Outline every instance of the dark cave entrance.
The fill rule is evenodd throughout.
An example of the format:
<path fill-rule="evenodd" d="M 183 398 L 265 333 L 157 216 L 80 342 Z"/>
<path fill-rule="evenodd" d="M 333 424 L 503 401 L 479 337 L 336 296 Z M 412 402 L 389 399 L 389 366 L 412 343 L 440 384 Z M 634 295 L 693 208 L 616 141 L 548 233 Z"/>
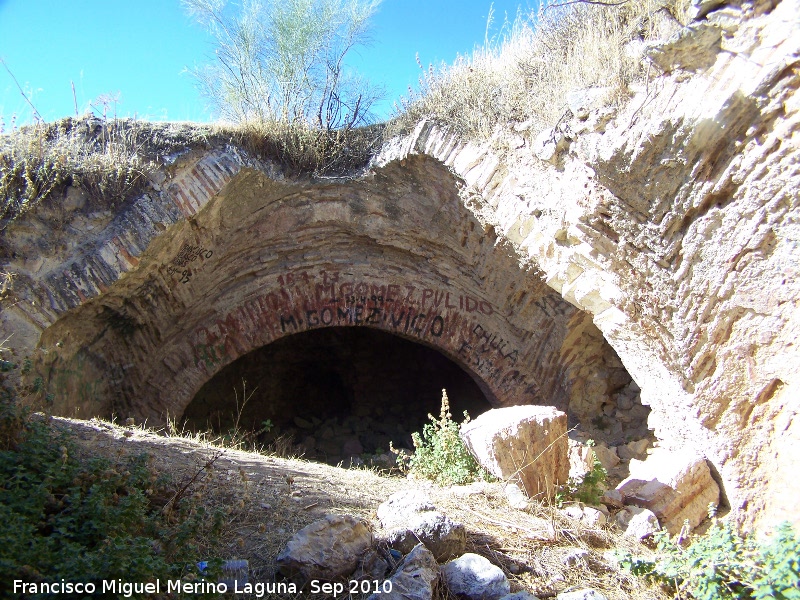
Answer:
<path fill-rule="evenodd" d="M 223 369 L 205 384 L 185 410 L 184 419 L 191 429 L 209 429 L 222 433 L 231 430 L 244 397 L 249 398 L 240 413 L 239 427 L 257 431 L 267 419 L 273 427 L 258 440 L 266 445 L 282 436 L 283 440 L 290 438 L 306 457 L 336 464 L 356 455 L 386 452 L 391 441 L 396 448 L 412 448 L 411 433 L 422 429 L 429 413 L 439 416 L 442 388 L 447 390 L 453 418 L 460 422 L 466 409 L 472 418 L 492 408 L 484 394 L 469 374 L 437 350 L 379 330 L 353 327 L 331 327 L 292 335 L 246 354 Z"/>

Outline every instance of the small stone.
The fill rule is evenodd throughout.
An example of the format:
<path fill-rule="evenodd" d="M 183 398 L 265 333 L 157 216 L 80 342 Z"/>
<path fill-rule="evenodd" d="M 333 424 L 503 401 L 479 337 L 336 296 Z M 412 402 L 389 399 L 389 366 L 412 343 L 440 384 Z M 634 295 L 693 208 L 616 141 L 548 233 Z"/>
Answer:
<path fill-rule="evenodd" d="M 565 555 L 562 556 L 561 562 L 566 566 L 573 567 L 581 565 L 587 565 L 589 553 L 586 549 L 579 548 L 569 550 Z"/>
<path fill-rule="evenodd" d="M 699 20 L 707 15 L 716 8 L 725 4 L 726 0 L 692 0 L 690 6 L 687 10 L 687 17 L 690 21 Z"/>
<path fill-rule="evenodd" d="M 607 516 L 602 511 L 597 508 L 587 506 L 583 508 L 583 516 L 580 520 L 590 526 L 600 526 L 607 523 Z"/>
<path fill-rule="evenodd" d="M 581 520 L 583 517 L 583 510 L 581 506 L 577 504 L 569 505 L 559 511 L 567 517 L 576 520 Z"/>
<path fill-rule="evenodd" d="M 524 510 L 529 506 L 530 502 L 527 497 L 517 485 L 513 483 L 509 483 L 505 487 L 504 491 L 509 504 L 513 508 L 520 510 Z"/>
<path fill-rule="evenodd" d="M 559 154 L 570 146 L 568 141 L 563 133 L 555 129 L 548 129 L 543 131 L 535 138 L 533 146 L 533 153 L 541 160 L 553 164 L 557 164 Z"/>
<path fill-rule="evenodd" d="M 619 490 L 613 489 L 615 490 L 608 490 L 604 492 L 600 499 L 600 502 L 612 508 L 622 508 L 624 505 L 624 498 L 622 494 Z"/>
<path fill-rule="evenodd" d="M 392 584 L 390 592 L 370 595 L 368 600 L 431 600 L 435 590 L 440 571 L 439 566 L 431 552 L 422 544 L 417 544 L 398 566 L 394 574 L 389 580 Z"/>
<path fill-rule="evenodd" d="M 372 545 L 372 535 L 364 522 L 348 515 L 329 515 L 324 518 L 308 525 L 293 536 L 276 559 L 277 566 L 280 572 L 289 578 L 307 581 L 313 579 L 331 581 L 351 574 L 356 568 L 361 558 Z"/>
<path fill-rule="evenodd" d="M 602 594 L 592 589 L 584 589 L 573 591 L 559 593 L 555 600 L 607 600 L 607 598 Z"/>
<path fill-rule="evenodd" d="M 618 456 L 623 460 L 630 460 L 636 458 L 641 458 L 645 456 L 650 443 L 648 439 L 643 439 L 630 442 L 625 445 L 617 447 Z"/>
<path fill-rule="evenodd" d="M 438 561 L 445 561 L 461 554 L 466 546 L 466 530 L 462 524 L 454 521 L 436 509 L 428 497 L 422 492 L 415 490 L 397 492 L 378 507 L 377 515 L 382 527 L 390 530 L 387 535 L 387 544 L 405 554 L 411 550 L 418 542 L 422 542 L 433 554 Z"/>
<path fill-rule="evenodd" d="M 494 565 L 487 559 L 479 555 L 471 553 L 467 553 L 456 559 L 449 562 L 442 567 L 442 574 L 449 591 L 456 596 L 472 600 L 497 600 L 510 593 L 510 583 L 500 568 Z"/>
<path fill-rule="evenodd" d="M 386 560 L 374 549 L 368 551 L 362 559 L 354 575 L 354 579 L 383 580 L 390 567 Z"/>
<path fill-rule="evenodd" d="M 616 522 L 623 531 L 624 535 L 640 540 L 646 539 L 661 529 L 656 515 L 651 510 L 633 506 L 627 506 L 616 515 Z"/>
<path fill-rule="evenodd" d="M 419 512 L 430 511 L 436 510 L 435 506 L 427 495 L 419 490 L 406 490 L 393 494 L 377 508 L 377 516 L 383 527 L 388 529 L 400 526 L 410 517 Z"/>
<path fill-rule="evenodd" d="M 606 470 L 608 471 L 612 469 L 620 463 L 620 459 L 615 449 L 613 448 L 609 448 L 606 444 L 599 442 L 592 448 L 597 459 Z"/>

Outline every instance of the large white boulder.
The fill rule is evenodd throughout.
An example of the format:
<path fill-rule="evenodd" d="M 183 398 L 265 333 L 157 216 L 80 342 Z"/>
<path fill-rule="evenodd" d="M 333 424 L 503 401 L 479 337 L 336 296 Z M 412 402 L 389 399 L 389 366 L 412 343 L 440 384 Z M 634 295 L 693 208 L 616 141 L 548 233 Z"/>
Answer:
<path fill-rule="evenodd" d="M 558 486 L 567 481 L 570 470 L 567 434 L 567 417 L 565 413 L 549 406 L 524 405 L 489 410 L 461 427 L 461 436 L 469 450 L 480 464 L 497 478 L 518 483 L 531 498 L 552 498 Z"/>

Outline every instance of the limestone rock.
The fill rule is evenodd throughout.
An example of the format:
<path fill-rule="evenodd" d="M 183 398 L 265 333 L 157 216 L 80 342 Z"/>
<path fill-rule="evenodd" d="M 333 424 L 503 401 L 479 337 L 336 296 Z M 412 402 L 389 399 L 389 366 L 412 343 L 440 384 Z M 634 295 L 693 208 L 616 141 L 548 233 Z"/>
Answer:
<path fill-rule="evenodd" d="M 649 444 L 649 440 L 645 439 L 632 441 L 624 445 L 618 446 L 616 449 L 618 457 L 623 460 L 640 459 L 644 457 Z"/>
<path fill-rule="evenodd" d="M 596 507 L 587 506 L 579 502 L 574 504 L 569 505 L 560 511 L 563 514 L 568 517 L 582 522 L 590 526 L 597 526 L 604 525 L 607 521 L 607 515 Z"/>
<path fill-rule="evenodd" d="M 575 117 L 581 120 L 588 118 L 590 111 L 602 106 L 611 89 L 610 87 L 600 86 L 602 87 L 592 87 L 570 91 L 566 95 L 567 104 Z"/>
<path fill-rule="evenodd" d="M 377 516 L 383 527 L 388 530 L 386 541 L 392 547 L 405 554 L 411 551 L 417 543 L 422 542 L 433 554 L 438 561 L 445 561 L 461 554 L 464 550 L 466 543 L 466 530 L 462 524 L 454 521 L 436 509 L 427 496 L 416 490 L 395 493 L 385 502 L 378 507 Z"/>
<path fill-rule="evenodd" d="M 649 509 L 655 513 L 663 527 L 673 535 L 681 530 L 684 520 L 688 520 L 691 528 L 697 527 L 707 516 L 709 504 L 719 505 L 720 491 L 718 485 L 712 477 L 706 459 L 691 452 L 671 452 L 659 449 L 644 461 L 632 460 L 630 467 L 630 476 L 616 488 L 623 497 L 625 504 L 638 506 Z"/>
<path fill-rule="evenodd" d="M 379 552 L 374 549 L 370 549 L 362 558 L 354 575 L 354 579 L 366 579 L 374 581 L 383 579 L 390 567 L 387 561 L 383 558 Z"/>
<path fill-rule="evenodd" d="M 400 526 L 416 513 L 436 510 L 435 506 L 427 495 L 423 492 L 419 490 L 404 490 L 393 494 L 377 508 L 377 516 L 382 526 L 388 529 Z"/>
<path fill-rule="evenodd" d="M 556 600 L 607 600 L 605 596 L 593 589 L 583 589 L 569 592 L 563 592 L 557 595 Z"/>
<path fill-rule="evenodd" d="M 601 509 L 590 506 L 585 506 L 583 509 L 583 517 L 580 519 L 589 526 L 600 526 L 606 524 L 608 519 L 607 515 Z"/>
<path fill-rule="evenodd" d="M 589 553 L 586 549 L 580 548 L 571 549 L 561 557 L 562 564 L 566 566 L 573 567 L 587 564 Z"/>
<path fill-rule="evenodd" d="M 649 59 L 665 72 L 670 72 L 678 68 L 689 70 L 697 70 L 709 67 L 714 63 L 721 47 L 721 30 L 718 26 L 708 23 L 694 23 L 683 28 L 677 32 L 664 43 L 649 48 L 646 54 Z"/>
<path fill-rule="evenodd" d="M 531 498 L 552 498 L 557 486 L 568 480 L 569 470 L 568 446 L 566 434 L 567 422 L 566 414 L 552 407 L 527 405 L 490 410 L 461 427 L 461 436 L 467 447 L 481 465 L 496 477 L 503 479 L 516 479 Z"/>
<path fill-rule="evenodd" d="M 604 442 L 597 442 L 593 449 L 595 455 L 603 467 L 608 471 L 614 468 L 621 462 L 615 448 L 609 448 Z"/>
<path fill-rule="evenodd" d="M 569 478 L 581 479 L 593 469 L 595 456 L 593 448 L 587 444 L 583 444 L 577 441 L 571 439 L 568 440 L 570 469 L 569 474 Z"/>
<path fill-rule="evenodd" d="M 715 9 L 725 4 L 727 0 L 691 0 L 690 6 L 687 11 L 687 16 L 690 21 L 698 20 L 703 18 Z"/>
<path fill-rule="evenodd" d="M 656 515 L 651 511 L 647 509 L 633 506 L 627 506 L 620 511 L 616 516 L 616 521 L 626 536 L 641 540 L 645 539 L 661 529 Z"/>
<path fill-rule="evenodd" d="M 457 597 L 472 600 L 497 600 L 510 593 L 510 583 L 501 569 L 482 556 L 471 553 L 466 553 L 457 559 L 450 561 L 442 567 L 442 576 L 450 592 Z"/>
<path fill-rule="evenodd" d="M 622 508 L 624 505 L 624 497 L 620 491 L 616 489 L 608 490 L 604 492 L 600 499 L 601 503 L 612 508 Z"/>
<path fill-rule="evenodd" d="M 520 591 L 503 596 L 500 600 L 539 600 L 539 598 L 527 591 Z"/>
<path fill-rule="evenodd" d="M 308 525 L 293 536 L 275 561 L 281 573 L 290 578 L 303 580 L 318 579 L 329 581 L 352 573 L 356 568 L 361 558 L 372 545 L 372 535 L 364 522 L 348 515 L 329 515 L 324 518 Z"/>
<path fill-rule="evenodd" d="M 522 490 L 515 483 L 510 483 L 505 486 L 504 491 L 510 507 L 520 510 L 524 510 L 529 506 L 530 502 L 528 498 Z"/>
<path fill-rule="evenodd" d="M 569 142 L 563 132 L 556 129 L 546 129 L 536 136 L 533 145 L 533 153 L 541 160 L 553 164 L 558 162 L 559 153 L 565 150 L 569 146 Z"/>
<path fill-rule="evenodd" d="M 390 579 L 392 586 L 390 593 L 372 594 L 367 600 L 431 600 L 435 590 L 440 571 L 438 563 L 431 552 L 422 544 L 418 544 L 403 559 Z"/>

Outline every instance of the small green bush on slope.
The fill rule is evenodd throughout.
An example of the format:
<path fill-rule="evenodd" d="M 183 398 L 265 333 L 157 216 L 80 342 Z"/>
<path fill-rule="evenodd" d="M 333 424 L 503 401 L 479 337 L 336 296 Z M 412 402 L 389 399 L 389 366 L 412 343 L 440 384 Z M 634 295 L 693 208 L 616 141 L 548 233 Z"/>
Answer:
<path fill-rule="evenodd" d="M 10 585 L 10 578 L 19 578 L 29 583 L 50 582 L 60 580 L 90 582 L 119 578 L 143 582 L 179 577 L 187 566 L 209 556 L 221 524 L 221 514 L 208 514 L 199 503 L 181 494 L 169 480 L 158 473 L 145 455 L 113 461 L 98 458 L 80 459 L 69 436 L 50 427 L 44 420 L 25 419 L 16 436 L 5 437 L 0 455 L 0 572 L 10 576 L 0 586 Z M 5 410 L 2 419 L 17 418 L 13 410 Z M 9 430 L 18 428 L 19 422 L 4 423 Z"/>
<path fill-rule="evenodd" d="M 588 472 L 580 479 L 570 478 L 567 483 L 561 486 L 556 494 L 555 499 L 557 505 L 561 505 L 568 500 L 573 500 L 583 502 L 590 505 L 596 505 L 600 503 L 600 499 L 605 489 L 604 485 L 607 477 L 607 472 L 595 454 L 592 469 Z M 594 440 L 589 440 L 588 446 L 594 446 Z"/>
<path fill-rule="evenodd" d="M 666 531 L 656 534 L 657 560 L 643 560 L 627 555 L 620 562 L 635 574 L 657 580 L 676 592 L 678 598 L 692 598 L 696 600 L 748 600 L 753 599 L 800 600 L 800 539 L 788 523 L 781 525 L 769 542 L 759 543 L 750 535 L 740 535 L 731 524 L 715 521 L 705 535 L 696 538 L 685 548 L 676 540 L 671 540 Z"/>

